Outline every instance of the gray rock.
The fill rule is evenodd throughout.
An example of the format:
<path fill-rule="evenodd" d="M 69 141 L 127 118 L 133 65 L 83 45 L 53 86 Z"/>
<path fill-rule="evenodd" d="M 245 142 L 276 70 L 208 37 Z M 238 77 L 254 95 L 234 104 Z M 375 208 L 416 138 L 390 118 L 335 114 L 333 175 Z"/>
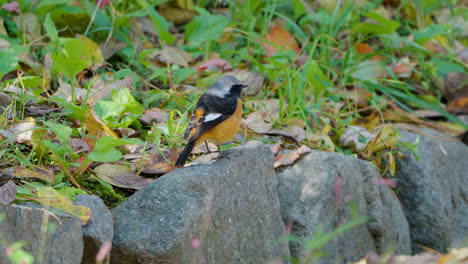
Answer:
<path fill-rule="evenodd" d="M 413 249 L 421 252 L 419 245 L 421 245 L 443 252 L 449 247 L 461 246 L 468 239 L 468 147 L 461 142 L 445 141 L 422 136 L 410 132 L 402 131 L 402 141 L 413 143 L 419 136 L 419 143 L 417 148 L 419 153 L 419 160 L 411 153 L 407 152 L 408 158 L 398 161 L 399 169 L 396 176 L 398 180 L 398 196 L 402 204 L 410 226 Z M 422 132 L 444 139 L 445 136 L 434 131 L 426 129 Z"/>
<path fill-rule="evenodd" d="M 336 153 L 313 151 L 294 165 L 278 171 L 278 192 L 283 220 L 290 225 L 292 234 L 298 237 L 320 243 L 324 242 L 323 238 L 312 237 L 320 228 L 326 232 L 330 232 L 339 226 L 352 220 L 353 211 L 349 205 L 354 204 L 357 208 L 359 215 L 368 217 L 367 223 L 355 227 L 339 235 L 327 243 L 322 250 L 329 253 L 328 256 L 318 259 L 316 263 L 343 263 L 360 259 L 369 252 L 375 252 L 382 253 L 390 249 L 402 254 L 407 254 L 411 253 L 408 225 L 403 212 L 393 194 L 386 186 L 376 185 L 374 181 L 380 177 L 375 167 L 370 163 Z M 303 243 L 290 243 L 291 256 L 304 259 L 311 255 L 311 250 Z"/>
<path fill-rule="evenodd" d="M 35 263 L 66 264 L 77 264 L 81 263 L 83 252 L 83 244 L 81 223 L 79 218 L 65 213 L 52 213 L 44 208 L 36 208 L 20 205 L 4 205 L 0 204 L 0 215 L 5 215 L 5 219 L 0 222 L 0 263 L 9 263 L 5 254 L 5 248 L 18 241 L 26 241 L 26 245 L 23 249 L 34 256 L 36 260 Z"/>
<path fill-rule="evenodd" d="M 170 172 L 136 193 L 125 202 L 112 210 L 115 220 L 115 227 L 111 263 L 221 263 L 225 264 L 236 263 L 262 263 L 273 258 L 289 255 L 287 246 L 277 242 L 284 233 L 284 224 L 281 218 L 276 189 L 277 181 L 273 166 L 273 155 L 267 147 L 258 142 L 250 142 L 243 146 L 224 151 L 221 159 L 210 165 L 195 165 Z"/>
<path fill-rule="evenodd" d="M 101 198 L 93 195 L 77 195 L 75 198 L 75 204 L 82 205 L 91 208 L 92 211 L 92 215 L 89 221 L 83 227 L 83 232 L 84 250 L 82 262 L 84 264 L 96 264 L 96 256 L 98 251 L 105 241 L 109 241 L 111 242 L 113 238 L 113 217 Z"/>

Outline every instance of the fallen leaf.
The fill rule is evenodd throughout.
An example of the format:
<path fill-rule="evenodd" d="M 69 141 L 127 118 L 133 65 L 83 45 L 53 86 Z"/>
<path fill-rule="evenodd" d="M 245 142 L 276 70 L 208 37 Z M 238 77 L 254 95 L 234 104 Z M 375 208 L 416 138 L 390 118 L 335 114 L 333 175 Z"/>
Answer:
<path fill-rule="evenodd" d="M 60 108 L 53 108 L 50 106 L 46 105 L 32 104 L 28 104 L 25 108 L 27 115 L 33 117 L 38 117 L 50 114 L 56 112 L 60 112 L 63 110 Z"/>
<path fill-rule="evenodd" d="M 188 53 L 177 48 L 177 47 L 170 46 L 166 46 L 160 51 L 153 53 L 149 56 L 155 58 L 161 62 L 171 64 L 175 64 L 179 65 L 183 67 L 188 67 L 190 62 L 193 60 L 191 55 Z"/>
<path fill-rule="evenodd" d="M 105 46 L 100 46 L 102 53 L 103 59 L 106 60 L 113 56 L 116 53 L 128 46 L 126 43 L 118 41 L 112 39 L 108 42 L 107 42 Z"/>
<path fill-rule="evenodd" d="M 93 169 L 97 177 L 115 186 L 123 188 L 134 189 L 138 190 L 142 188 L 153 181 L 153 179 L 144 178 L 138 175 L 133 171 L 126 166 L 118 164 L 103 164 Z"/>
<path fill-rule="evenodd" d="M 194 17 L 198 14 L 193 10 L 185 8 L 180 7 L 180 6 L 176 4 L 179 2 L 193 2 L 191 1 L 171 1 L 169 2 L 163 3 L 159 5 L 158 6 L 158 12 L 167 20 L 177 25 L 184 24 L 188 22 Z"/>
<path fill-rule="evenodd" d="M 401 59 L 400 60 L 400 61 L 391 65 L 390 67 L 395 75 L 401 78 L 410 78 L 412 75 L 412 73 L 416 64 L 417 63 L 410 62 L 409 57 L 405 57 Z"/>
<path fill-rule="evenodd" d="M 248 107 L 253 109 L 257 112 L 261 112 L 263 117 L 264 115 L 265 120 L 269 122 L 273 122 L 279 118 L 279 113 L 280 103 L 278 99 L 265 99 L 261 100 L 249 100 L 244 102 L 244 104 Z M 287 107 L 284 104 L 283 107 Z"/>
<path fill-rule="evenodd" d="M 230 63 L 222 59 L 217 58 L 206 61 L 199 66 L 198 65 L 197 70 L 202 71 L 202 70 L 217 71 L 228 71 L 232 70 L 232 67 Z M 240 80 L 242 79 L 237 78 Z"/>
<path fill-rule="evenodd" d="M 272 129 L 262 134 L 271 135 L 277 135 L 290 138 L 294 140 L 295 142 L 299 144 L 304 140 L 307 138 L 306 131 L 301 127 L 297 126 L 293 126 L 291 127 L 279 129 Z"/>
<path fill-rule="evenodd" d="M 74 205 L 73 201 L 57 192 L 56 190 L 51 187 L 37 187 L 37 197 L 38 195 L 37 201 L 41 203 L 42 205 L 47 206 L 54 207 L 65 211 L 81 219 L 81 224 L 83 225 L 87 223 L 91 216 L 92 212 L 90 208 L 84 206 L 78 205 Z"/>
<path fill-rule="evenodd" d="M 111 136 L 115 138 L 118 138 L 117 134 L 106 125 L 97 115 L 93 110 L 89 110 L 87 115 L 86 118 L 84 126 L 91 137 L 89 137 L 86 139 L 90 146 L 94 148 L 95 142 L 96 140 L 101 137 L 107 136 Z"/>
<path fill-rule="evenodd" d="M 374 82 L 374 83 L 378 81 L 378 79 L 384 78 L 388 75 L 385 69 L 382 65 L 380 61 L 374 60 L 367 60 L 362 62 L 361 62 L 354 68 L 352 73 L 351 74 L 352 77 L 359 80 L 366 81 Z"/>
<path fill-rule="evenodd" d="M 364 43 L 360 43 L 356 45 L 355 48 L 358 54 L 362 54 L 362 55 L 374 53 L 375 52 L 373 48 L 368 44 Z M 372 60 L 385 60 L 385 57 L 381 55 L 377 54 L 372 57 Z"/>
<path fill-rule="evenodd" d="M 166 111 L 162 109 L 158 108 L 154 108 L 152 109 L 146 110 L 138 120 L 143 124 L 149 126 L 153 124 L 153 122 L 158 123 L 166 122 L 169 118 L 169 113 Z"/>
<path fill-rule="evenodd" d="M 53 95 L 61 98 L 65 98 L 68 102 L 71 102 L 72 98 L 71 97 L 71 89 L 72 89 L 70 84 L 64 81 L 60 78 L 58 78 L 59 86 L 57 90 Z M 75 87 L 74 90 L 75 96 L 75 100 L 78 102 L 83 102 L 87 96 L 89 92 L 85 89 L 77 87 Z"/>
<path fill-rule="evenodd" d="M 135 130 L 130 128 L 117 128 L 116 130 L 121 137 L 128 138 L 136 135 L 137 134 Z"/>
<path fill-rule="evenodd" d="M 305 145 L 301 145 L 298 149 L 291 151 L 286 154 L 282 155 L 283 154 L 278 155 L 275 157 L 274 168 L 278 168 L 279 167 L 293 164 L 294 162 L 304 155 L 311 152 L 313 150 L 312 149 Z"/>
<path fill-rule="evenodd" d="M 267 148 L 268 146 L 275 156 L 281 149 L 283 147 L 283 143 L 282 140 L 279 140 L 277 141 L 273 144 L 267 144 Z"/>
<path fill-rule="evenodd" d="M 18 178 L 25 178 L 23 179 L 34 178 L 39 179 L 50 183 L 55 184 L 55 181 L 53 171 L 50 170 L 46 168 L 39 166 L 26 166 L 20 165 L 22 166 L 17 166 L 4 169 L 5 172 Z"/>
<path fill-rule="evenodd" d="M 299 46 L 294 38 L 288 31 L 283 28 L 284 26 L 279 23 L 272 23 L 269 27 L 269 32 L 263 38 L 267 41 L 262 41 L 261 43 L 267 53 L 267 56 L 270 57 L 277 53 L 281 50 L 293 50 L 297 55 L 300 51 Z"/>
<path fill-rule="evenodd" d="M 382 127 L 380 130 L 374 131 L 375 137 L 371 139 L 365 147 L 365 151 L 370 151 L 368 152 L 374 153 L 384 149 L 394 147 L 398 142 L 398 138 L 396 135 L 396 129 L 389 127 Z"/>
<path fill-rule="evenodd" d="M 351 144 L 349 143 L 354 143 L 354 145 L 358 151 L 360 151 L 364 149 L 370 141 L 376 137 L 376 134 L 371 133 L 364 128 L 365 127 L 349 125 L 344 133 L 340 138 L 340 144 L 344 145 L 345 146 Z"/>
<path fill-rule="evenodd" d="M 9 181 L 2 185 L 0 185 L 0 204 L 4 204 L 5 205 L 9 204 L 15 200 L 16 194 L 16 184 L 10 181 Z"/>
<path fill-rule="evenodd" d="M 23 13 L 19 16 L 14 16 L 12 20 L 16 23 L 17 29 L 15 29 L 21 32 L 22 32 L 25 38 L 28 42 L 33 41 L 40 37 L 40 29 L 41 27 L 39 23 L 38 19 L 36 15 L 32 13 Z"/>
<path fill-rule="evenodd" d="M 262 113 L 257 111 L 250 114 L 244 119 L 244 122 L 247 127 L 253 131 L 257 133 L 267 133 L 272 127 L 272 123 L 269 123 L 265 122 L 265 117 Z"/>
<path fill-rule="evenodd" d="M 90 150 L 90 148 L 88 144 L 84 139 L 80 138 L 71 138 L 71 141 L 70 139 L 69 143 L 75 153 L 80 154 L 78 153 L 89 152 Z"/>
<path fill-rule="evenodd" d="M 159 153 L 150 154 L 144 155 L 142 159 L 137 163 L 137 167 L 142 169 L 139 170 L 145 174 L 152 174 L 161 175 L 169 172 L 177 168 L 174 164 L 178 157 L 178 153 L 177 148 L 171 148 L 171 149 L 164 151 L 163 154 Z"/>
<path fill-rule="evenodd" d="M 261 90 L 263 86 L 264 80 L 264 78 L 260 73 L 241 69 L 235 69 L 234 71 L 227 73 L 239 79 L 243 84 L 248 85 L 243 91 L 243 95 L 244 94 L 249 96 L 258 94 Z"/>
<path fill-rule="evenodd" d="M 363 127 L 369 131 L 373 131 L 377 126 L 380 122 L 380 117 L 381 119 L 379 112 L 373 112 L 372 114 L 364 118 L 358 118 L 349 123 L 351 125 Z"/>
<path fill-rule="evenodd" d="M 12 127 L 11 130 L 12 133 L 15 134 L 15 140 L 16 142 L 28 145 L 32 145 L 32 141 L 33 129 L 36 127 L 34 118 L 30 117 L 28 117 L 21 121 L 19 122 Z"/>

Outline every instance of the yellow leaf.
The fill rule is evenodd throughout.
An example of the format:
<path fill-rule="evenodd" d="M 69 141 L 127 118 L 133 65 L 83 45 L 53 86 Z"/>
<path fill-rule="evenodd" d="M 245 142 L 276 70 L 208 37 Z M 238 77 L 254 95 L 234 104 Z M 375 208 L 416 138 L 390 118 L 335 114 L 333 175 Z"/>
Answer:
<path fill-rule="evenodd" d="M 391 176 L 394 176 L 395 174 L 396 169 L 396 165 L 394 156 L 391 152 L 387 152 L 388 160 L 387 160 L 390 173 Z"/>
<path fill-rule="evenodd" d="M 394 146 L 398 143 L 398 139 L 396 135 L 395 134 L 396 130 L 390 127 L 383 127 L 375 138 L 369 142 L 364 151 L 369 151 L 372 153 L 374 153 L 384 149 L 388 149 Z"/>
<path fill-rule="evenodd" d="M 90 219 L 92 212 L 90 208 L 84 206 L 78 205 L 74 205 L 72 201 L 68 198 L 60 194 L 54 189 L 50 187 L 38 187 L 37 190 L 38 200 L 42 205 L 57 208 L 65 211 L 81 219 L 82 225 L 86 224 L 86 222 Z"/>
<path fill-rule="evenodd" d="M 93 110 L 89 110 L 85 121 L 85 127 L 88 133 L 88 135 L 92 136 L 94 138 L 88 138 L 88 143 L 90 146 L 94 146 L 97 139 L 101 137 L 107 136 L 111 136 L 115 138 L 118 138 L 117 134 L 106 125 L 97 115 Z"/>

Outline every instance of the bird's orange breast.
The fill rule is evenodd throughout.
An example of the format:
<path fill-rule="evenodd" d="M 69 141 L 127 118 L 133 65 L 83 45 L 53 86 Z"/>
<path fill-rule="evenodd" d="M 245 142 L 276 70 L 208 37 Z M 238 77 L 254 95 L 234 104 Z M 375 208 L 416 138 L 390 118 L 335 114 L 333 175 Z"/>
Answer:
<path fill-rule="evenodd" d="M 233 115 L 228 118 L 219 124 L 209 130 L 203 134 L 195 141 L 195 145 L 203 142 L 206 140 L 210 141 L 216 144 L 221 144 L 226 142 L 232 139 L 235 135 L 239 129 L 242 118 L 242 101 L 239 99 L 237 99 L 237 106 L 236 110 Z"/>

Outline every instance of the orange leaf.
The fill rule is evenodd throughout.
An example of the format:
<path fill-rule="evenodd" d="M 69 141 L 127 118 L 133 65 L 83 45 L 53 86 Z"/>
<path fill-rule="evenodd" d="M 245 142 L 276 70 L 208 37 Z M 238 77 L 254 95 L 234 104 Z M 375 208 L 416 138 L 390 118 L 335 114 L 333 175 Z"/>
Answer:
<path fill-rule="evenodd" d="M 265 41 L 262 42 L 262 45 L 266 51 L 268 57 L 270 57 L 277 53 L 280 49 L 285 50 L 294 50 L 297 55 L 300 51 L 299 46 L 293 36 L 286 30 L 280 25 L 274 23 L 270 25 L 270 29 L 268 33 L 264 37 Z"/>

